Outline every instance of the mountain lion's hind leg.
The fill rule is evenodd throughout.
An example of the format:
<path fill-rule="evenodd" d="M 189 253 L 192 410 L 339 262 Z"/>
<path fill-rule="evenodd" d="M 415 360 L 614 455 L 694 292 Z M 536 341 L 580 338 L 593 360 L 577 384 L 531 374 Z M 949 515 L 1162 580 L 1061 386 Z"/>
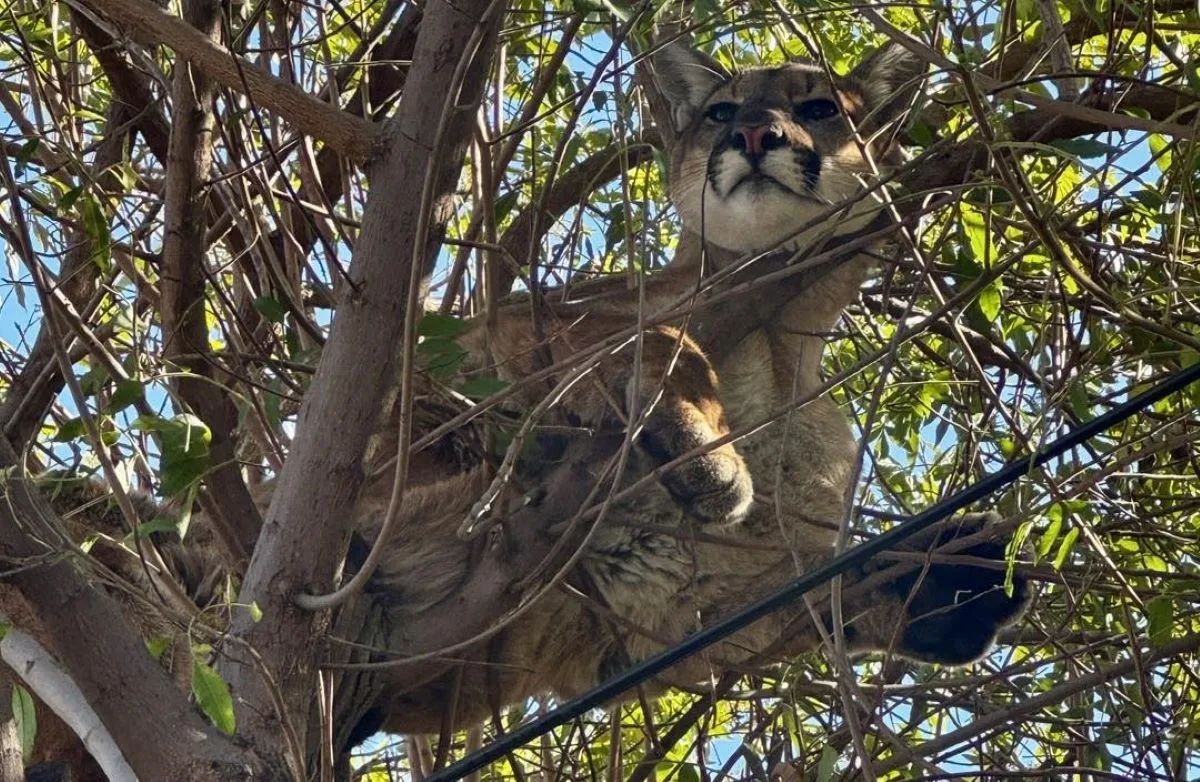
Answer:
<path fill-rule="evenodd" d="M 992 647 L 1000 631 L 1021 619 L 1031 599 L 1029 579 L 1018 571 L 1013 576 L 1011 594 L 1005 588 L 1008 535 L 996 535 L 954 551 L 952 555 L 991 561 L 978 564 L 933 561 L 902 574 L 879 589 L 877 603 L 895 605 L 896 611 L 874 611 L 863 617 L 866 621 L 853 629 L 862 631 L 854 644 L 863 650 L 889 648 L 894 637 L 894 652 L 912 660 L 950 665 L 964 665 L 983 657 Z M 989 531 L 1002 517 L 992 512 L 967 514 L 946 520 L 930 530 L 917 535 L 903 546 L 905 550 L 927 552 L 957 540 Z M 897 615 L 904 626 L 896 630 Z"/>

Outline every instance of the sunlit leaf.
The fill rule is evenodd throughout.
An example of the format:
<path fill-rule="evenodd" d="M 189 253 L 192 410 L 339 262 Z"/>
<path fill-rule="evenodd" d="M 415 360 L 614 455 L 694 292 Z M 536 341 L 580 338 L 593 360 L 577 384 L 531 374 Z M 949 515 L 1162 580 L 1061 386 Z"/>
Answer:
<path fill-rule="evenodd" d="M 192 692 L 200 708 L 218 730 L 228 735 L 233 735 L 236 729 L 236 723 L 231 695 L 227 684 L 213 668 L 196 659 L 193 664 L 192 677 Z"/>

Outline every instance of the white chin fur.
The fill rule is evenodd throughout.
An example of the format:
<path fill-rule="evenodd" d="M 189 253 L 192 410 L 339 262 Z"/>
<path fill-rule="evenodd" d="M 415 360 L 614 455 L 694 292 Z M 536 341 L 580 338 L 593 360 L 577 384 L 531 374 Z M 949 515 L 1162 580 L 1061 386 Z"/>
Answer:
<path fill-rule="evenodd" d="M 854 204 L 849 215 L 837 212 L 830 215 L 833 205 L 844 201 L 859 191 L 859 184 L 852 175 L 836 170 L 824 170 L 819 177 L 817 191 L 812 198 L 796 195 L 805 188 L 802 182 L 788 182 L 790 190 L 765 181 L 734 185 L 749 172 L 749 166 L 738 165 L 740 161 L 727 161 L 721 171 L 717 186 L 691 187 L 677 194 L 676 203 L 685 225 L 691 230 L 702 234 L 706 240 L 729 250 L 745 253 L 758 252 L 780 248 L 793 251 L 812 244 L 832 229 L 832 235 L 843 235 L 859 230 L 873 218 L 880 206 L 874 197 L 867 197 Z M 767 173 L 782 181 L 792 180 L 791 172 L 768 164 L 763 167 Z M 799 234 L 800 228 L 817 220 L 821 221 Z"/>

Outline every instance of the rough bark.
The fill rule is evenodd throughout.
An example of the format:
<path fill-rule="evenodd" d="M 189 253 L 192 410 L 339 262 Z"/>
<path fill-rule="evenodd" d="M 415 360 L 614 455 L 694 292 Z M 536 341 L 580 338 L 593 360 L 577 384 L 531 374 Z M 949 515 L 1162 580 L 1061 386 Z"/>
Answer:
<path fill-rule="evenodd" d="M 429 165 L 435 166 L 431 226 L 423 252 L 422 288 L 428 287 L 434 259 L 450 215 L 449 202 L 458 178 L 484 82 L 491 61 L 502 4 L 471 0 L 459 3 L 431 2 L 426 5 L 408 80 L 423 87 L 407 93 L 395 118 L 386 126 L 378 159 L 371 166 L 373 189 L 349 271 L 351 282 L 339 307 L 317 372 L 300 413 L 297 434 L 244 582 L 240 602 L 255 602 L 265 614 L 257 624 L 244 612 L 235 617 L 232 633 L 258 651 L 260 660 L 229 659 L 223 669 L 238 699 L 239 733 L 258 748 L 276 744 L 286 718 L 297 736 L 305 736 L 315 690 L 318 642 L 330 624 L 328 615 L 300 610 L 291 602 L 297 590 L 326 591 L 333 585 L 349 534 L 344 508 L 353 507 L 365 478 L 363 458 L 399 372 L 398 362 L 413 245 L 418 234 L 419 194 Z M 483 31 L 459 90 L 454 83 L 455 70 L 478 28 Z M 438 120 L 449 95 L 456 97 L 444 138 L 437 142 Z M 259 666 L 270 673 L 276 692 L 260 677 Z M 440 147 L 442 153 L 430 161 L 430 151 Z"/>
<path fill-rule="evenodd" d="M 109 81 L 113 92 L 113 102 L 121 104 L 132 112 L 136 112 L 135 125 L 153 154 L 163 162 L 167 159 L 170 132 L 168 122 L 158 106 L 159 100 L 151 89 L 148 77 L 133 68 L 124 51 L 114 38 L 84 14 L 72 7 L 72 19 L 78 27 L 81 36 L 91 50 Z"/>

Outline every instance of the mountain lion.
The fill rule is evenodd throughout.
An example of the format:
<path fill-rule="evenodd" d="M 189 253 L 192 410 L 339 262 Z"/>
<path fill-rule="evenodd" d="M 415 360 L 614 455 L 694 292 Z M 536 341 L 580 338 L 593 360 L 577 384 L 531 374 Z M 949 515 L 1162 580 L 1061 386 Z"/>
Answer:
<path fill-rule="evenodd" d="M 854 481 L 856 445 L 843 414 L 829 397 L 818 395 L 823 341 L 870 272 L 872 258 L 865 252 L 832 267 L 732 347 L 707 352 L 674 324 L 651 328 L 606 352 L 549 406 L 542 423 L 619 438 L 627 419 L 641 420 L 621 476 L 625 484 L 737 430 L 751 433 L 662 471 L 660 479 L 608 505 L 599 523 L 584 518 L 583 552 L 565 577 L 488 638 L 416 676 L 403 666 L 358 674 L 371 694 L 338 730 L 344 743 L 378 729 L 415 734 L 474 725 L 504 707 L 541 694 L 567 698 L 751 602 L 831 557 Z M 702 279 L 755 252 L 808 250 L 824 238 L 835 243 L 875 219 L 881 205 L 868 197 L 838 213 L 831 207 L 852 201 L 880 171 L 898 163 L 894 132 L 918 88 L 925 67 L 900 45 L 885 45 L 844 78 L 803 62 L 731 74 L 682 43 L 671 43 L 651 56 L 655 81 L 671 110 L 670 195 L 683 223 L 683 236 L 672 265 L 646 279 L 642 306 L 651 314 L 687 297 Z M 460 539 L 457 530 L 493 477 L 473 446 L 470 426 L 436 445 L 430 469 L 414 472 L 401 512 L 402 524 L 370 586 L 379 617 L 370 639 L 378 661 L 421 650 L 413 635 L 432 621 L 452 621 L 481 545 Z M 916 660 L 962 665 L 986 653 L 1000 629 L 1021 617 L 1029 588 L 1018 574 L 1011 596 L 1003 590 L 1004 569 L 934 564 L 843 605 L 845 638 L 852 653 L 883 649 Z M 460 340 L 470 366 L 513 381 L 571 361 L 572 356 L 637 323 L 638 297 L 621 291 L 578 301 L 544 303 L 540 328 L 531 324 L 529 304 L 500 309 L 490 329 L 481 317 Z M 769 663 L 814 647 L 819 637 L 805 609 L 793 606 L 757 623 L 707 652 L 682 662 L 661 678 L 659 685 L 696 686 L 744 665 Z M 356 529 L 371 542 L 388 503 L 393 476 L 383 470 L 354 511 Z M 924 537 L 915 547 L 983 530 L 991 517 L 974 515 Z M 520 409 L 531 410 L 567 372 L 513 394 Z M 543 451 L 542 462 L 516 471 L 523 484 L 553 473 L 554 463 Z M 522 533 L 501 502 L 492 541 Z M 1003 560 L 1005 541 L 976 545 L 962 553 Z M 753 429 L 790 401 L 811 398 L 778 420 Z M 546 492 L 509 492 L 534 511 Z M 594 486 L 604 465 L 596 463 L 581 482 Z M 538 437 L 534 440 L 553 451 L 554 437 Z"/>
<path fill-rule="evenodd" d="M 609 507 L 566 587 L 549 593 L 491 640 L 482 664 L 464 666 L 414 690 L 388 692 L 377 715 L 383 727 L 398 732 L 435 732 L 450 699 L 456 725 L 476 723 L 492 709 L 548 692 L 566 698 L 747 604 L 830 557 L 854 476 L 855 444 L 845 418 L 831 399 L 819 395 L 787 416 L 664 474 L 661 483 Z M 646 282 L 644 305 L 650 313 L 694 290 L 698 279 L 756 251 L 804 249 L 832 226 L 833 241 L 870 223 L 879 203 L 865 200 L 835 218 L 821 220 L 835 205 L 853 200 L 877 169 L 898 162 L 891 131 L 916 91 L 925 66 L 896 43 L 879 50 L 846 77 L 833 79 L 820 67 L 800 62 L 731 75 L 684 44 L 674 43 L 653 55 L 655 78 L 674 120 L 669 192 L 683 222 L 684 235 L 672 265 Z M 871 270 L 871 257 L 864 253 L 838 265 L 789 301 L 779 313 L 709 365 L 703 347 L 665 327 L 645 332 L 639 385 L 635 387 L 627 353 L 600 367 L 601 381 L 577 392 L 568 405 L 579 422 L 596 427 L 613 418 L 612 399 L 625 404 L 619 415 L 640 409 L 660 386 L 662 394 L 644 426 L 627 472 L 632 478 L 734 430 L 755 426 L 791 400 L 810 397 L 819 389 L 822 342 Z M 917 660 L 963 665 L 987 652 L 1000 629 L 1020 618 L 1028 599 L 1026 582 L 1017 576 L 1013 595 L 1004 593 L 1002 569 L 934 565 L 912 595 L 916 573 L 843 607 L 850 651 L 887 650 Z M 661 679 L 667 685 L 694 686 L 767 650 L 775 660 L 813 646 L 818 636 L 801 607 L 764 619 L 711 651 L 682 662 Z M 635 320 L 636 296 L 554 306 L 548 351 L 554 363 Z M 526 307 L 503 312 L 487 346 L 501 375 L 515 380 L 539 369 Z M 428 573 L 399 545 L 383 580 L 391 594 L 428 592 Z M 978 514 L 923 538 L 922 545 L 980 531 L 991 517 Z M 395 613 L 395 647 L 432 600 Z M 974 546 L 969 554 L 1002 560 L 1005 541 Z M 475 356 L 483 354 L 485 331 L 482 327 L 463 340 Z M 466 497 L 444 517 L 447 531 L 471 506 Z M 720 537 L 691 535 L 703 529 L 717 530 Z"/>

